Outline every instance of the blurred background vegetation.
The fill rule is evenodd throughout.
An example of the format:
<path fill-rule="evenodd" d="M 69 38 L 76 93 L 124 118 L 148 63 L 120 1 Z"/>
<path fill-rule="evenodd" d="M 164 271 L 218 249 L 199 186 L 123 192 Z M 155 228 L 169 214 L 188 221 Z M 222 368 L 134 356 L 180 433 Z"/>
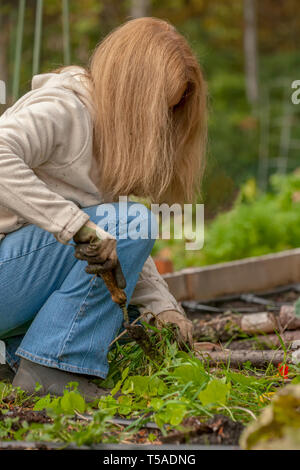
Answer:
<path fill-rule="evenodd" d="M 207 227 L 205 248 L 200 252 L 186 253 L 181 242 L 158 242 L 155 253 L 162 251 L 162 256 L 172 258 L 176 268 L 223 261 L 300 246 L 299 220 L 300 204 L 297 198 L 300 190 L 299 173 L 293 173 L 299 164 L 300 138 L 300 106 L 293 105 L 291 83 L 300 78 L 300 7 L 299 0 L 108 0 L 23 0 L 26 4 L 22 52 L 19 96 L 29 90 L 33 70 L 34 40 L 36 28 L 36 11 L 38 6 L 43 6 L 39 72 L 46 72 L 69 62 L 85 66 L 94 47 L 110 30 L 131 18 L 141 16 L 153 16 L 169 20 L 188 39 L 202 66 L 209 85 L 209 104 L 210 108 L 208 164 L 202 191 Z M 0 79 L 7 83 L 7 105 L 12 104 L 16 54 L 18 17 L 21 0 L 0 0 Z M 63 42 L 63 7 L 69 8 L 70 54 Z"/>

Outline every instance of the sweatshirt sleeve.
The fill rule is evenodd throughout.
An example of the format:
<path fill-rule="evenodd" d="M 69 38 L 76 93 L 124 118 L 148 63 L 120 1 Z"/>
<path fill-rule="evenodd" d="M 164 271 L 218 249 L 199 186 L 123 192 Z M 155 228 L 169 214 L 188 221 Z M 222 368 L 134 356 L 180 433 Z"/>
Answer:
<path fill-rule="evenodd" d="M 130 301 L 130 304 L 137 306 L 142 313 L 151 312 L 158 315 L 164 311 L 175 310 L 185 316 L 185 312 L 170 292 L 167 283 L 158 272 L 153 260 L 150 256 L 146 261 L 137 283 L 132 297 Z"/>
<path fill-rule="evenodd" d="M 84 116 L 77 116 L 80 111 L 72 96 L 58 93 L 56 97 L 42 97 L 37 102 L 33 101 L 10 114 L 5 113 L 0 119 L 0 204 L 27 221 L 53 233 L 60 242 L 67 243 L 84 224 L 90 218 L 72 202 L 65 199 L 51 190 L 44 182 L 39 179 L 33 170 L 46 162 L 54 155 L 60 155 L 66 146 L 65 141 L 69 139 L 69 151 L 73 151 L 74 159 L 81 149 L 76 148 L 75 142 L 84 142 L 88 136 L 80 138 L 80 134 L 86 133 L 87 126 L 84 126 Z"/>

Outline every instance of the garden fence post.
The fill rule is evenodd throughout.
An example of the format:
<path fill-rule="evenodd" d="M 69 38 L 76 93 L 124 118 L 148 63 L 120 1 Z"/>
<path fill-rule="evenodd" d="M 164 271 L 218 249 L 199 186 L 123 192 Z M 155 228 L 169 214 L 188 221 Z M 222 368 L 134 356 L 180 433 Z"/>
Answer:
<path fill-rule="evenodd" d="M 37 0 L 36 13 L 35 32 L 34 41 L 33 62 L 33 75 L 35 75 L 39 72 L 40 60 L 41 43 L 42 27 L 43 2 L 43 1 L 44 0 Z"/>
<path fill-rule="evenodd" d="M 21 60 L 23 40 L 24 25 L 25 15 L 26 0 L 19 0 L 17 32 L 16 41 L 15 57 L 14 70 L 13 83 L 12 92 L 13 100 L 16 101 L 19 96 L 20 78 Z"/>

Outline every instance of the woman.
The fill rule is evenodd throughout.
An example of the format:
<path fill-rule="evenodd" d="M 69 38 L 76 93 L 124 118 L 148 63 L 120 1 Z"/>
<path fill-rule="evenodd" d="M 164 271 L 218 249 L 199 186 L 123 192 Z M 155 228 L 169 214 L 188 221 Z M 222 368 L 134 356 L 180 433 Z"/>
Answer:
<path fill-rule="evenodd" d="M 191 340 L 191 326 L 149 257 L 154 241 L 149 236 L 136 239 L 130 236 L 130 215 L 126 220 L 120 214 L 119 196 L 142 196 L 154 202 L 189 202 L 198 186 L 202 170 L 206 131 L 206 89 L 200 68 L 185 39 L 167 22 L 152 18 L 143 18 L 130 21 L 114 31 L 96 48 L 89 68 L 72 67 L 33 77 L 32 90 L 0 117 L 0 256 L 1 275 L 0 280 L 0 338 L 6 342 L 8 363 L 17 371 L 13 384 L 32 394 L 37 382 L 41 385 L 40 394 L 50 393 L 61 395 L 66 384 L 76 381 L 86 399 L 93 399 L 105 393 L 88 380 L 95 377 L 105 378 L 108 372 L 107 353 L 122 324 L 122 311 L 112 300 L 102 278 L 89 276 L 113 269 L 118 286 L 126 288 L 127 299 L 142 312 L 151 311 L 162 321 L 177 324 L 185 340 Z M 97 227 L 105 215 L 101 210 L 103 202 L 112 202 L 117 212 L 117 224 L 114 234 Z M 96 256 L 89 256 L 89 243 L 98 248 Z M 151 212 L 146 212 L 145 220 L 152 222 Z"/>

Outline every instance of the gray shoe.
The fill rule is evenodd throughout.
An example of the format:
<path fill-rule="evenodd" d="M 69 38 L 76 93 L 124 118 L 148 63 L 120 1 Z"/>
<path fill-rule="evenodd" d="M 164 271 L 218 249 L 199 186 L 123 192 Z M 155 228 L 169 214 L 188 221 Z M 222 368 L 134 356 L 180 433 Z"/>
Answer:
<path fill-rule="evenodd" d="M 29 394 L 35 394 L 40 396 L 44 396 L 48 394 L 55 396 L 62 396 L 67 385 L 71 382 L 78 382 L 78 390 L 87 402 L 90 402 L 110 393 L 109 390 L 102 389 L 91 382 L 91 378 L 88 378 L 80 374 L 75 374 L 44 366 L 38 364 L 24 359 L 21 359 L 19 367 L 12 384 L 15 387 L 20 387 L 21 389 Z M 35 390 L 37 382 L 41 385 L 41 389 L 37 393 Z"/>
<path fill-rule="evenodd" d="M 6 364 L 4 365 L 0 365 L 0 382 L 3 381 L 10 383 L 12 383 L 13 380 L 15 375 L 13 371 L 9 366 L 10 365 Z"/>

